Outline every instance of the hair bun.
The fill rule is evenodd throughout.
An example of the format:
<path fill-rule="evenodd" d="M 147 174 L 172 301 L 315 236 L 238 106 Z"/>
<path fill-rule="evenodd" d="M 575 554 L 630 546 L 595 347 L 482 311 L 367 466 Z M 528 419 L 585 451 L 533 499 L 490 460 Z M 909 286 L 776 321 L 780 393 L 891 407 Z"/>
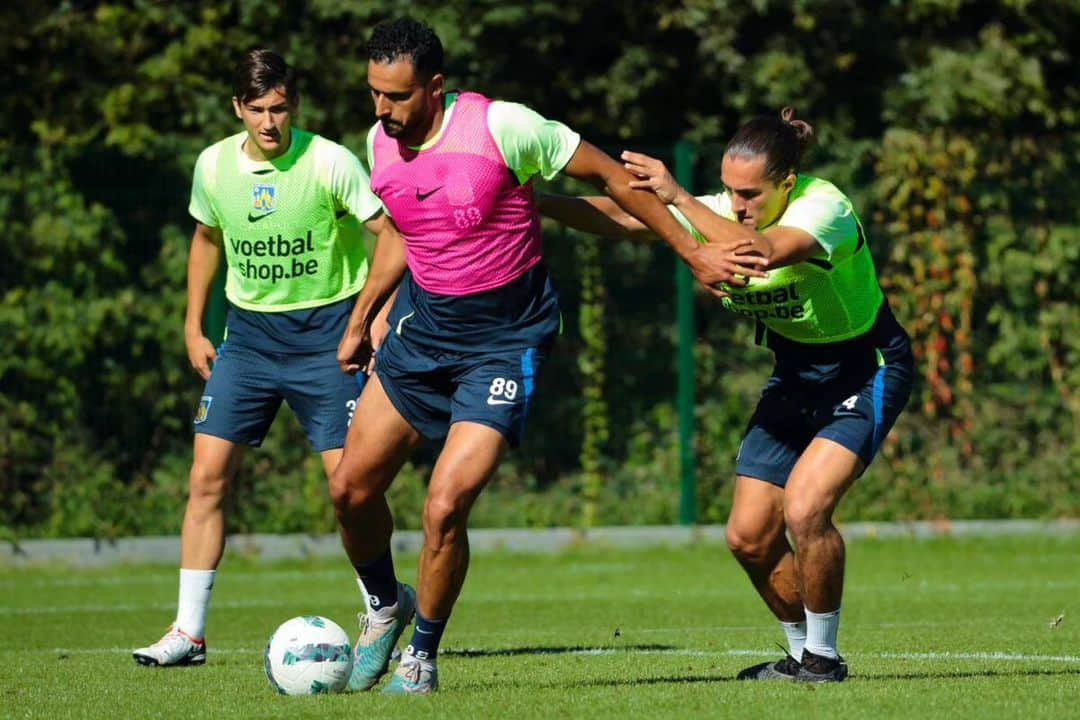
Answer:
<path fill-rule="evenodd" d="M 790 105 L 782 108 L 780 112 L 780 116 L 783 122 L 790 126 L 795 132 L 802 150 L 804 152 L 813 144 L 815 139 L 813 127 L 808 123 L 802 120 L 796 118 L 796 109 Z"/>

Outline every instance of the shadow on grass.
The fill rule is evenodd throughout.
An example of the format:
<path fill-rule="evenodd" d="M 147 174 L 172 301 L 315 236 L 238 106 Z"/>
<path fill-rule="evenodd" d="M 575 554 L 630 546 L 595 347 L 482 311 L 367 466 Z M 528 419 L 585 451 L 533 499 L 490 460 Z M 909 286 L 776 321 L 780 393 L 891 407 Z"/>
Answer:
<path fill-rule="evenodd" d="M 1065 667 L 1054 669 L 1018 669 L 947 672 L 925 672 L 874 674 L 866 675 L 860 674 L 851 676 L 849 680 L 861 681 L 932 680 L 999 678 L 1046 677 L 1080 675 L 1080 668 L 1072 667 Z"/>
<path fill-rule="evenodd" d="M 569 680 L 550 683 L 521 681 L 508 679 L 504 682 L 487 682 L 476 685 L 472 689 L 494 690 L 510 687 L 559 689 L 601 687 L 625 687 L 656 685 L 680 685 L 702 683 L 721 683 L 734 681 L 734 676 L 714 675 L 687 675 L 633 678 L 612 678 Z M 493 649 L 457 649 L 441 651 L 440 655 L 461 658 L 482 658 L 520 656 L 587 655 L 596 654 L 617 655 L 622 653 L 668 651 L 680 649 L 675 646 L 663 644 L 629 644 L 608 646 L 568 646 L 524 647 Z"/>
<path fill-rule="evenodd" d="M 1052 670 L 1036 669 L 1023 670 L 1023 669 L 995 671 L 905 673 L 862 675 L 853 675 L 841 685 L 845 686 L 853 682 L 857 684 L 876 681 L 930 680 L 936 681 L 993 678 L 1046 677 L 1080 675 L 1080 668 L 1063 668 Z M 732 675 L 702 675 L 688 675 L 615 679 L 609 678 L 574 681 L 564 683 L 540 685 L 544 687 L 575 687 L 579 688 L 662 685 L 666 684 L 677 685 L 706 683 L 711 684 L 748 681 L 739 681 Z M 785 684 L 805 690 L 813 691 L 820 685 L 816 683 L 790 683 Z"/>
<path fill-rule="evenodd" d="M 613 679 L 598 679 L 569 682 L 564 685 L 551 685 L 547 687 L 575 687 L 579 688 L 600 687 L 607 687 L 663 685 L 714 684 L 721 683 L 738 682 L 733 675 L 681 675 L 679 676 L 671 676 Z"/>
<path fill-rule="evenodd" d="M 555 683 L 518 681 L 507 678 L 504 682 L 482 683 L 473 689 L 489 689 L 513 687 L 550 688 L 590 688 L 706 684 L 738 682 L 732 673 L 719 673 L 715 675 L 692 674 L 629 678 L 600 678 L 560 681 Z M 1053 669 L 1020 668 L 995 670 L 853 674 L 844 684 L 854 683 L 858 685 L 880 681 L 957 680 L 979 679 L 1070 676 L 1080 676 L 1080 667 L 1062 667 Z M 676 646 L 657 644 L 636 644 L 600 647 L 590 646 L 521 647 L 494 649 L 450 649 L 443 651 L 441 655 L 462 658 L 480 658 L 522 656 L 583 655 L 597 654 L 614 655 L 621 653 L 676 650 Z M 811 692 L 819 686 L 815 683 L 786 683 Z"/>
<path fill-rule="evenodd" d="M 440 650 L 440 656 L 448 656 L 464 658 L 486 658 L 490 657 L 558 655 L 571 654 L 585 655 L 594 654 L 613 654 L 623 652 L 667 651 L 677 649 L 675 646 L 659 644 L 636 644 L 632 645 L 616 645 L 604 647 L 588 646 L 523 647 L 494 649 L 480 649 L 472 648 Z"/>

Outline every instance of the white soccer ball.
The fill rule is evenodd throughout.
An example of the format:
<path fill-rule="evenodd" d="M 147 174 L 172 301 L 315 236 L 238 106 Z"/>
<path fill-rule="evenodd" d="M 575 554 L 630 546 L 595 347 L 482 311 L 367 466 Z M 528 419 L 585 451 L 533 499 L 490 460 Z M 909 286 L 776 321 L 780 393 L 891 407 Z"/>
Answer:
<path fill-rule="evenodd" d="M 293 618 L 280 625 L 270 638 L 264 653 L 264 667 L 271 686 L 280 694 L 293 695 L 304 695 L 339 692 L 345 688 L 351 672 L 353 660 L 352 649 L 347 634 L 339 625 L 325 617 L 308 615 Z"/>

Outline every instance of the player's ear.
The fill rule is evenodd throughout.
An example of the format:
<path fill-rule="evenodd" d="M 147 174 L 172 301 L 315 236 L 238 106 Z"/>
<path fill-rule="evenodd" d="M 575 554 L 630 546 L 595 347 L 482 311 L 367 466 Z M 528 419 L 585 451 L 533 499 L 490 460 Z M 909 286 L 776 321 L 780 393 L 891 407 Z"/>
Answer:
<path fill-rule="evenodd" d="M 429 94 L 436 99 L 441 99 L 445 91 L 445 76 L 441 73 L 436 73 L 431 79 L 428 84 Z"/>
<path fill-rule="evenodd" d="M 232 103 L 236 117 L 239 119 L 243 119 L 240 101 L 236 96 L 232 96 Z"/>
<path fill-rule="evenodd" d="M 798 176 L 794 173 L 789 173 L 784 179 L 781 184 L 783 192 L 788 193 L 792 190 L 795 184 Z"/>

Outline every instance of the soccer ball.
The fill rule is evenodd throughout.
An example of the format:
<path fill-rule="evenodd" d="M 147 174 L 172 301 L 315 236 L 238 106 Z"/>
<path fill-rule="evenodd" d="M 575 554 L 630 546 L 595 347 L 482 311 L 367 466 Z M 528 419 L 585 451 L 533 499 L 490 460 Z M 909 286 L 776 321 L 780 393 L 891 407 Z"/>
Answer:
<path fill-rule="evenodd" d="M 353 661 L 352 650 L 348 636 L 340 626 L 325 617 L 308 615 L 293 618 L 280 625 L 270 638 L 264 653 L 265 672 L 272 687 L 280 694 L 301 695 L 338 692 L 344 689 L 350 676 Z"/>

